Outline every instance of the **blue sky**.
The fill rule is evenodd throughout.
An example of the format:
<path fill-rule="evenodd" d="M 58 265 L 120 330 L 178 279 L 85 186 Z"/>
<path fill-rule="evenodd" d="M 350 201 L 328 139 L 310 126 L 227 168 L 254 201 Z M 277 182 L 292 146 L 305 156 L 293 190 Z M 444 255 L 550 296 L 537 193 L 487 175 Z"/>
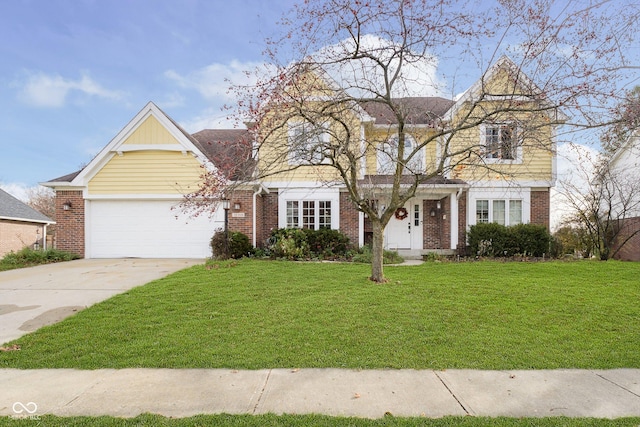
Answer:
<path fill-rule="evenodd" d="M 276 22 L 294 0 L 11 0 L 1 0 L 0 5 L 0 148 L 0 185 L 18 194 L 21 189 L 77 170 L 109 142 L 148 101 L 152 101 L 191 132 L 218 125 L 225 115 L 219 108 L 230 100 L 226 96 L 224 78 L 236 75 L 261 60 L 264 38 L 276 32 Z"/>
<path fill-rule="evenodd" d="M 25 199 L 27 188 L 78 170 L 112 139 L 149 100 L 154 102 L 189 132 L 215 127 L 230 127 L 221 106 L 234 102 L 227 94 L 225 78 L 237 79 L 245 71 L 253 68 L 263 60 L 264 39 L 278 31 L 277 21 L 297 0 L 0 0 L 0 186 L 15 196 Z M 453 74 L 442 69 L 448 64 L 460 61 L 458 53 L 449 48 L 448 57 L 440 57 L 438 75 L 456 79 L 455 87 L 465 89 L 479 77 L 477 69 L 460 66 Z M 559 158 L 559 169 L 570 170 L 572 161 Z M 636 46 L 632 63 L 637 64 L 638 50 Z M 450 96 L 458 93 L 450 86 Z"/>

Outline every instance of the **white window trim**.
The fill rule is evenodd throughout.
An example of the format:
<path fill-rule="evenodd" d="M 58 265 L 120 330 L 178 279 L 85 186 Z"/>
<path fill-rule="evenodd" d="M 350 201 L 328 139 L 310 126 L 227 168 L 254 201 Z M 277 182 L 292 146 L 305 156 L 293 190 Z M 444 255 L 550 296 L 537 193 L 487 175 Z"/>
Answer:
<path fill-rule="evenodd" d="M 531 193 L 530 188 L 485 188 L 481 189 L 470 189 L 468 197 L 467 221 L 468 227 L 477 224 L 476 212 L 477 200 L 489 200 L 489 223 L 493 222 L 493 200 L 505 200 L 505 224 L 509 226 L 509 200 L 522 200 L 522 214 L 521 223 L 525 224 L 530 223 L 531 217 Z"/>
<path fill-rule="evenodd" d="M 496 122 L 492 123 L 484 123 L 479 126 L 480 134 L 480 144 L 483 151 L 482 158 L 485 163 L 490 164 L 522 164 L 523 160 L 522 158 L 523 154 L 522 147 L 522 134 L 520 126 L 518 126 L 516 122 Z M 488 128 L 500 127 L 507 125 L 515 125 L 516 137 L 516 150 L 515 159 L 510 159 L 490 158 L 486 157 L 484 152 L 486 149 L 486 133 Z"/>
<path fill-rule="evenodd" d="M 318 201 L 331 201 L 331 229 L 339 229 L 340 206 L 339 202 L 340 198 L 339 190 L 327 189 L 281 189 L 278 196 L 278 228 L 287 228 L 287 201 L 298 201 L 299 214 L 299 225 L 302 226 L 303 204 L 304 201 L 315 201 L 315 227 L 318 223 L 319 208 Z"/>

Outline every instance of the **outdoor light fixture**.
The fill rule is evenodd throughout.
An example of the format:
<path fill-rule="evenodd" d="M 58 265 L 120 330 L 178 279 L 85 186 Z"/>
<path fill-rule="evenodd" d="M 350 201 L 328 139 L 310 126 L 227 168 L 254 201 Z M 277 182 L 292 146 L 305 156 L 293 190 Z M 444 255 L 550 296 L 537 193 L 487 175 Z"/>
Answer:
<path fill-rule="evenodd" d="M 228 199 L 222 199 L 222 205 L 223 209 L 228 210 L 230 207 L 230 200 Z"/>
<path fill-rule="evenodd" d="M 438 210 L 442 209 L 441 208 L 441 202 L 439 201 L 437 201 L 436 208 Z"/>
<path fill-rule="evenodd" d="M 241 208 L 241 203 L 237 202 L 235 203 L 234 204 L 234 210 L 240 210 Z"/>
<path fill-rule="evenodd" d="M 71 201 L 69 200 L 66 200 L 62 206 L 63 210 L 65 210 L 66 211 L 71 209 L 72 205 Z"/>

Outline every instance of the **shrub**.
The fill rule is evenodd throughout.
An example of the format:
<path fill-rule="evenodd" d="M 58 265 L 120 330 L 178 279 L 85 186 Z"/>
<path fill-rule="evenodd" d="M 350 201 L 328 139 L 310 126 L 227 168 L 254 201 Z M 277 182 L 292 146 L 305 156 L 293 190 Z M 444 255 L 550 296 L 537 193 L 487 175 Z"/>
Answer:
<path fill-rule="evenodd" d="M 366 263 L 368 264 L 372 262 L 372 251 L 370 245 L 366 245 L 359 249 L 357 254 L 353 255 L 352 262 L 361 263 Z M 383 255 L 383 264 L 398 264 L 404 262 L 404 260 L 397 252 L 393 251 L 384 250 Z"/>
<path fill-rule="evenodd" d="M 509 248 L 510 255 L 514 255 L 518 254 L 528 256 L 540 257 L 544 254 L 549 255 L 550 249 L 551 236 L 544 225 L 526 224 L 519 224 L 507 228 L 511 244 L 511 248 Z"/>
<path fill-rule="evenodd" d="M 238 259 L 252 254 L 254 250 L 248 238 L 245 234 L 238 232 L 228 232 L 228 241 L 223 230 L 217 230 L 211 240 L 211 246 L 214 258 L 221 260 L 232 258 L 234 259 Z"/>
<path fill-rule="evenodd" d="M 471 251 L 471 255 L 486 256 L 492 257 L 497 256 L 505 256 L 504 252 L 509 245 L 506 227 L 503 225 L 495 223 L 480 223 L 470 227 L 468 234 L 468 239 Z"/>
<path fill-rule="evenodd" d="M 348 256 L 350 248 L 348 237 L 338 230 L 324 229 L 317 230 L 307 229 L 297 229 L 278 229 L 273 231 L 269 240 L 268 250 L 272 257 L 278 258 L 297 259 L 307 259 L 311 258 L 330 259 L 344 258 Z"/>
<path fill-rule="evenodd" d="M 74 260 L 80 258 L 78 255 L 69 252 L 61 251 L 56 249 L 38 250 L 34 250 L 26 247 L 17 252 L 11 252 L 0 259 L 0 270 L 6 270 L 26 267 L 44 264 L 59 262 Z"/>
<path fill-rule="evenodd" d="M 508 227 L 495 223 L 483 223 L 471 226 L 468 235 L 468 239 L 472 255 L 494 257 L 498 257 L 520 255 L 540 257 L 544 254 L 549 255 L 550 250 L 551 236 L 544 225 L 526 224 L 520 224 Z"/>

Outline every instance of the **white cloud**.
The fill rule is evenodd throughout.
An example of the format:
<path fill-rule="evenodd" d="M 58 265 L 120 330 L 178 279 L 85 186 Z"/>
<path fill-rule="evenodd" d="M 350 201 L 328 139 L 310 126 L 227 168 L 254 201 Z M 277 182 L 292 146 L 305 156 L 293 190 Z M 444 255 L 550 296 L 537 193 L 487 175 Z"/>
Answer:
<path fill-rule="evenodd" d="M 28 202 L 28 194 L 30 189 L 35 187 L 30 187 L 23 183 L 17 183 L 0 183 L 0 188 L 14 197 L 24 202 Z"/>
<path fill-rule="evenodd" d="M 313 55 L 318 62 L 326 64 L 325 68 L 329 75 L 343 88 L 353 96 L 371 96 L 371 89 L 378 91 L 385 87 L 381 67 L 372 60 L 362 59 L 336 62 L 332 61 L 337 58 L 348 58 L 355 50 L 355 44 L 350 38 L 341 42 L 322 49 Z M 446 86 L 437 73 L 439 61 L 437 57 L 432 55 L 414 52 L 409 53 L 405 52 L 404 62 L 402 65 L 401 78 L 397 80 L 392 92 L 392 96 L 397 97 L 424 96 L 443 96 Z M 369 34 L 361 37 L 359 49 L 364 52 L 368 52 L 390 64 L 389 72 L 393 75 L 400 63 L 396 55 L 401 48 L 389 41 L 377 36 Z"/>
<path fill-rule="evenodd" d="M 253 73 L 249 73 L 262 65 L 254 62 L 241 62 L 235 60 L 228 64 L 214 63 L 203 68 L 191 72 L 185 75 L 180 74 L 174 70 L 168 70 L 164 73 L 165 77 L 177 83 L 180 87 L 197 90 L 204 99 L 225 102 L 235 100 L 234 94 L 229 92 L 229 88 L 233 85 L 249 85 L 255 83 L 255 78 Z"/>
<path fill-rule="evenodd" d="M 123 98 L 123 93 L 119 91 L 109 90 L 103 87 L 86 74 L 82 74 L 80 78 L 76 80 L 65 78 L 59 75 L 48 75 L 42 72 L 36 73 L 29 73 L 25 81 L 14 84 L 21 88 L 19 98 L 24 102 L 32 106 L 54 108 L 63 107 L 72 92 L 77 92 L 87 95 L 112 100 L 119 100 Z"/>

